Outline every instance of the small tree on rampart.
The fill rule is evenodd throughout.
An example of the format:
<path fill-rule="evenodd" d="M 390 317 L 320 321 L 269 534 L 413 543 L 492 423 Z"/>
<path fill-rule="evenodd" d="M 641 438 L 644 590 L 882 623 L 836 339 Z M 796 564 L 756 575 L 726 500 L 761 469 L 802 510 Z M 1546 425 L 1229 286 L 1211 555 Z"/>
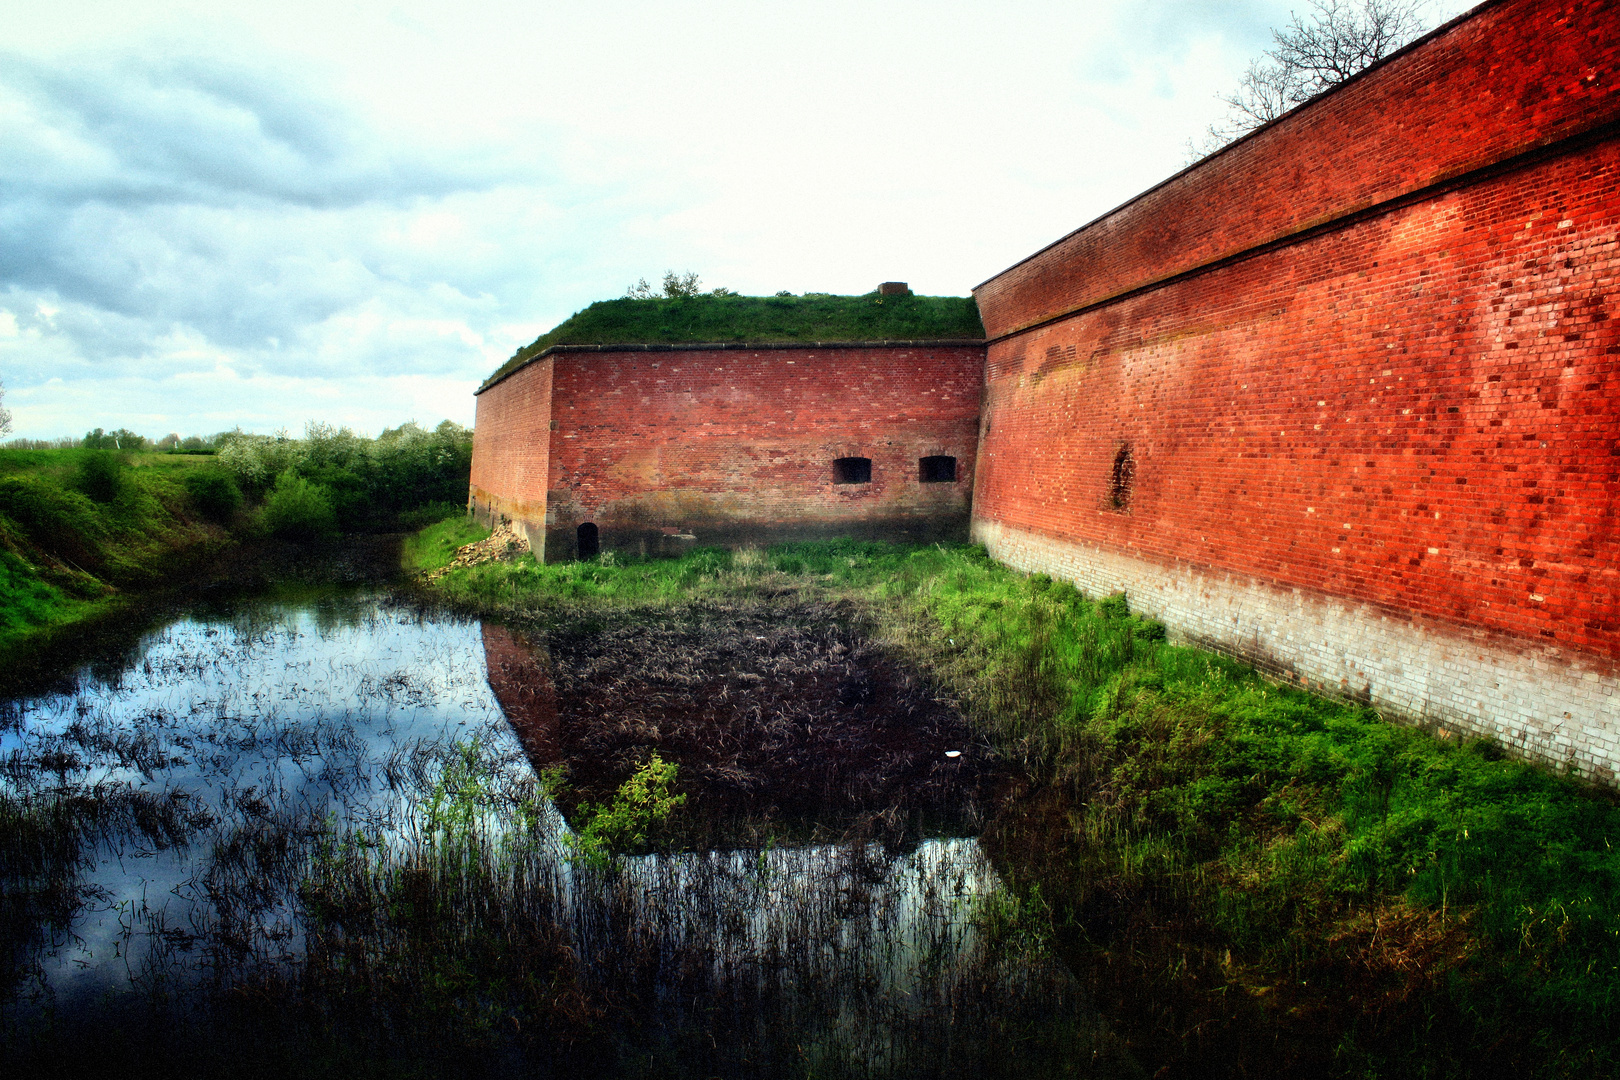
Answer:
<path fill-rule="evenodd" d="M 642 278 L 627 288 L 625 297 L 631 299 L 678 299 L 695 297 L 703 295 L 700 278 L 696 272 L 687 271 L 683 275 L 669 269 L 664 276 L 661 292 Z M 731 290 L 724 287 L 712 289 L 710 295 L 723 296 L 738 295 Z"/>

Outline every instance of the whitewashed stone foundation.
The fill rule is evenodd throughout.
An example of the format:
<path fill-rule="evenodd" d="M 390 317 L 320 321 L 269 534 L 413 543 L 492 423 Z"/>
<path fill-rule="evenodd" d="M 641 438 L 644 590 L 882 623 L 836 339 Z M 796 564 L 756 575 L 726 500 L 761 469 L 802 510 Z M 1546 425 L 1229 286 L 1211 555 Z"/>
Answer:
<path fill-rule="evenodd" d="M 1518 754 L 1613 784 L 1620 767 L 1620 664 L 1483 630 L 1472 631 L 1305 589 L 1283 587 L 1244 575 L 1185 565 L 1165 566 L 1109 548 L 1057 539 L 975 517 L 970 532 L 994 558 L 1016 569 L 1066 579 L 1093 597 L 1126 592 L 1132 609 L 1166 623 L 1174 640 L 1219 651 L 1251 663 L 1274 677 L 1339 697 L 1365 702 L 1387 717 L 1440 730 L 1492 737 Z"/>

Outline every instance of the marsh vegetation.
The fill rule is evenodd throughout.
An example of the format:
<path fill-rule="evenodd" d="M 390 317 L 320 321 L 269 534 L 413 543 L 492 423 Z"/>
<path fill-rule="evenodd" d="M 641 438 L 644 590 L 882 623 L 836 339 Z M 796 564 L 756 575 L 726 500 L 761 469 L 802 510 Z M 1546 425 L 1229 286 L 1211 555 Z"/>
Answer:
<path fill-rule="evenodd" d="M 562 623 L 546 636 L 556 699 L 555 736 L 535 739 L 535 758 L 555 760 L 567 777 L 563 806 L 602 800 L 636 767 L 657 753 L 680 766 L 679 787 L 691 803 L 668 832 L 681 847 L 753 846 L 761 843 L 872 840 L 899 850 L 930 834 L 978 835 L 1001 787 L 1015 781 L 940 689 L 895 662 L 863 634 L 852 605 L 803 603 L 766 606 L 709 602 L 683 606 L 651 618 L 624 613 Z"/>
<path fill-rule="evenodd" d="M 984 747 L 1024 774 L 990 814 L 983 841 L 1005 883 L 1142 1062 L 1169 1075 L 1591 1075 L 1614 1071 L 1620 1040 L 1611 1008 L 1620 984 L 1620 812 L 1609 789 L 1505 756 L 1496 744 L 1394 725 L 1365 707 L 1277 684 L 1236 661 L 1170 642 L 1163 627 L 1133 614 L 1125 596 L 1091 598 L 1041 575 L 1024 576 L 991 563 L 980 548 L 842 544 L 787 545 L 764 552 L 698 552 L 674 562 L 507 563 L 458 570 L 438 583 L 443 592 L 541 638 L 584 618 L 654 626 L 698 620 L 716 606 L 786 611 L 803 604 L 848 603 L 866 641 L 959 705 Z M 650 740 L 666 758 L 681 760 L 674 744 Z"/>
<path fill-rule="evenodd" d="M 0 448 L 0 656 L 15 653 L 21 646 L 56 647 L 64 629 L 84 619 L 110 615 L 131 599 L 185 582 L 239 576 L 240 565 L 276 560 L 285 545 L 331 545 L 343 537 L 412 529 L 460 513 L 471 454 L 471 432 L 447 421 L 430 432 L 409 423 L 367 439 L 347 429 L 311 422 L 302 438 L 226 432 L 204 439 L 165 439 L 151 450 L 146 439 L 127 431 L 91 431 L 76 447 Z M 235 552 L 237 565 L 225 565 L 226 554 Z"/>
<path fill-rule="evenodd" d="M 116 1061 L 119 1070 L 240 1074 L 817 1076 L 1592 1075 L 1613 1071 L 1616 1041 L 1610 1010 L 1620 965 L 1620 811 L 1603 791 L 1476 744 L 1392 725 L 1364 708 L 1279 685 L 1232 661 L 1178 645 L 1121 597 L 1098 598 L 993 565 L 978 548 L 834 543 L 637 562 L 613 557 L 549 566 L 525 558 L 451 570 L 426 595 L 397 590 L 302 593 L 201 607 L 19 691 L 0 712 L 1 1053 L 9 1070 L 72 1075 Z M 480 531 L 459 518 L 428 527 L 406 546 L 413 568 L 442 564 Z"/>
<path fill-rule="evenodd" d="M 489 685 L 486 634 L 477 621 L 377 595 L 324 591 L 203 609 L 154 630 L 115 666 L 66 672 L 58 687 L 10 701 L 4 714 L 0 839 L 3 1056 L 8 1069 L 42 1075 L 161 1072 L 408 1075 L 853 1075 L 1133 1075 L 1131 1063 L 1004 889 L 976 840 L 945 827 L 889 835 L 841 824 L 789 835 L 755 804 L 709 812 L 695 832 L 655 755 L 607 756 L 627 773 L 622 782 L 569 781 L 534 764 Z M 524 651 L 530 670 L 560 670 L 542 651 Z M 908 793 L 896 789 L 863 804 L 904 807 Z M 647 795 L 664 797 L 665 813 L 645 812 Z"/>

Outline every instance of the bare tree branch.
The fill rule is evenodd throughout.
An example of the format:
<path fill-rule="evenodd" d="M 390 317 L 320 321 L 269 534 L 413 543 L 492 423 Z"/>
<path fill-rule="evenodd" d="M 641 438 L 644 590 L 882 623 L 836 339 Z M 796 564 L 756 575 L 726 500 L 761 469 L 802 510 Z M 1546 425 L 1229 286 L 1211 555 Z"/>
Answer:
<path fill-rule="evenodd" d="M 1416 0 L 1364 0 L 1359 6 L 1347 0 L 1312 0 L 1316 12 L 1308 23 L 1292 12 L 1289 25 L 1280 31 L 1273 31 L 1274 47 L 1269 54 L 1280 67 L 1304 74 L 1307 96 L 1314 96 L 1346 80 L 1420 35 L 1426 29 Z"/>
<path fill-rule="evenodd" d="M 1427 27 L 1420 14 L 1421 0 L 1312 0 L 1313 11 L 1306 20 L 1291 12 L 1289 24 L 1272 32 L 1273 46 L 1252 62 L 1235 92 L 1218 97 L 1229 109 L 1225 119 L 1209 126 L 1200 140 L 1187 142 L 1189 165 L 1251 131 L 1272 121 L 1298 105 L 1342 83 L 1423 33 Z"/>

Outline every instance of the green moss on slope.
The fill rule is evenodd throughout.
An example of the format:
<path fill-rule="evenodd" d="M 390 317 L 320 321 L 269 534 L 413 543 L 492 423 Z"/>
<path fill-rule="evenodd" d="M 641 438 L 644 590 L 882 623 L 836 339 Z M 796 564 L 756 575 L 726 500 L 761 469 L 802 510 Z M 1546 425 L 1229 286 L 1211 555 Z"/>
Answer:
<path fill-rule="evenodd" d="M 593 303 L 519 351 L 488 378 L 486 387 L 552 345 L 758 342 L 769 343 L 904 340 L 982 339 L 984 332 L 973 297 L 881 296 L 875 293 L 859 296 L 816 295 L 763 297 L 705 295 L 672 299 L 619 299 Z"/>

